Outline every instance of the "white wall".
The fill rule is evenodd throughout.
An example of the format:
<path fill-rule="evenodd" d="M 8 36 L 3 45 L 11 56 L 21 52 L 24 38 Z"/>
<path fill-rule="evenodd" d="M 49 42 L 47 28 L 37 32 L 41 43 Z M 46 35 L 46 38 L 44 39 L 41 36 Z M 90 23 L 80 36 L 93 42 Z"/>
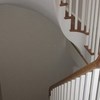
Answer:
<path fill-rule="evenodd" d="M 50 19 L 55 23 L 58 24 L 57 17 L 55 10 L 55 0 L 0 0 L 0 4 L 11 4 L 23 7 L 28 8 L 35 10 L 45 16 Z"/>
<path fill-rule="evenodd" d="M 3 99 L 4 100 L 48 100 L 48 87 L 52 84 L 63 78 L 72 72 L 72 68 L 75 64 L 71 58 L 68 40 L 64 37 L 61 31 L 52 23 L 47 19 L 43 17 L 39 14 L 33 11 L 22 8 L 15 7 L 13 6 L 4 5 L 0 6 L 0 81 Z"/>
<path fill-rule="evenodd" d="M 73 66 L 73 72 L 74 72 L 87 65 L 86 64 L 86 63 L 77 51 L 72 45 L 69 45 L 71 56 L 74 61 L 75 61 L 76 65 L 77 66 Z"/>

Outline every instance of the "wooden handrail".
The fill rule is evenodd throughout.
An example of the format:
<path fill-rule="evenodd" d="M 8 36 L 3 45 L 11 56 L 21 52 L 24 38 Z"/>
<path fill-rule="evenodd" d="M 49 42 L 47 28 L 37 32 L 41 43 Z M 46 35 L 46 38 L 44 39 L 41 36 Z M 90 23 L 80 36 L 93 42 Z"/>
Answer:
<path fill-rule="evenodd" d="M 50 91 L 56 87 L 58 87 L 60 85 L 72 80 L 73 79 L 77 78 L 78 77 L 87 73 L 87 72 L 91 72 L 93 69 L 100 68 L 100 56 L 97 58 L 98 59 L 93 62 L 87 65 L 79 70 L 75 72 L 69 76 L 58 82 L 51 86 L 50 85 L 49 92 L 50 93 Z M 51 94 L 49 94 L 49 95 L 50 95 Z"/>

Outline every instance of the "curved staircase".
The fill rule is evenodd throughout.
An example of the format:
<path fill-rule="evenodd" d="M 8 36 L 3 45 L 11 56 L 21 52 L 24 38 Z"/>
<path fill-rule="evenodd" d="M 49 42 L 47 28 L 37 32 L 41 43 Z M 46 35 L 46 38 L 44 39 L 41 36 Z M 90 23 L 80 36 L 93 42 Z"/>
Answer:
<path fill-rule="evenodd" d="M 58 12 L 58 19 L 60 27 L 62 31 L 66 38 L 74 44 L 74 46 L 77 50 L 89 64 L 72 74 L 56 83 L 49 87 L 49 94 L 50 100 L 100 100 L 100 57 L 99 53 L 100 49 L 100 10 L 100 0 L 61 0 L 59 4 L 59 6 L 57 6 Z"/>
<path fill-rule="evenodd" d="M 74 44 L 80 52 L 85 60 L 89 63 L 95 61 L 97 58 L 99 54 L 98 53 L 99 49 L 100 35 L 99 31 L 100 21 L 100 15 L 99 10 L 100 6 L 99 4 L 99 0 L 68 0 L 62 0 L 59 2 L 59 6 L 56 5 L 58 10 L 58 19 L 60 27 L 62 31 L 66 38 Z"/>
<path fill-rule="evenodd" d="M 92 63 L 86 66 L 72 74 L 58 82 L 54 84 L 49 88 L 49 92 L 50 100 L 100 100 L 100 57 L 98 57 L 98 59 Z"/>

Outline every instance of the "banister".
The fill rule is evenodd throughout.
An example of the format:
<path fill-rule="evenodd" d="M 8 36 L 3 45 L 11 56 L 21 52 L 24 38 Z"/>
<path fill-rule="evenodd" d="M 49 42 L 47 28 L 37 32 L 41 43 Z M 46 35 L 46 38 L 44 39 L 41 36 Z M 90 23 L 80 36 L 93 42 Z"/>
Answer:
<path fill-rule="evenodd" d="M 49 94 L 50 96 L 50 91 L 56 87 L 60 85 L 65 83 L 66 82 L 71 81 L 69 80 L 75 79 L 75 78 L 87 73 L 88 72 L 92 71 L 93 69 L 100 68 L 100 55 L 95 61 L 89 64 L 75 72 L 62 80 L 56 83 L 51 86 L 50 86 L 49 90 Z"/>

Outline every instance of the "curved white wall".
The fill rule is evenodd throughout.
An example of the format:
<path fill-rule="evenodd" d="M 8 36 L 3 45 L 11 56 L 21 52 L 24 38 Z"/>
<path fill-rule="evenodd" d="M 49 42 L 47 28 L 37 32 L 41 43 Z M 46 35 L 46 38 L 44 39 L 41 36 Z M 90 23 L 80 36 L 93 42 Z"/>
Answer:
<path fill-rule="evenodd" d="M 13 6 L 3 5 L 1 6 L 0 7 L 0 82 L 2 91 L 3 99 L 4 100 L 48 100 L 48 89 L 50 85 L 60 80 L 72 72 L 72 66 L 74 66 L 75 65 L 73 61 L 70 56 L 69 43 L 63 35 L 62 33 L 57 26 L 56 26 L 50 21 L 44 17 L 37 13 L 31 10 L 27 10 L 23 8 L 15 7 Z"/>
<path fill-rule="evenodd" d="M 55 0 L 0 0 L 0 4 L 11 4 L 24 7 L 27 8 L 33 9 L 39 12 L 45 16 L 49 18 L 55 22 L 57 25 L 58 23 L 56 13 L 55 4 Z"/>

